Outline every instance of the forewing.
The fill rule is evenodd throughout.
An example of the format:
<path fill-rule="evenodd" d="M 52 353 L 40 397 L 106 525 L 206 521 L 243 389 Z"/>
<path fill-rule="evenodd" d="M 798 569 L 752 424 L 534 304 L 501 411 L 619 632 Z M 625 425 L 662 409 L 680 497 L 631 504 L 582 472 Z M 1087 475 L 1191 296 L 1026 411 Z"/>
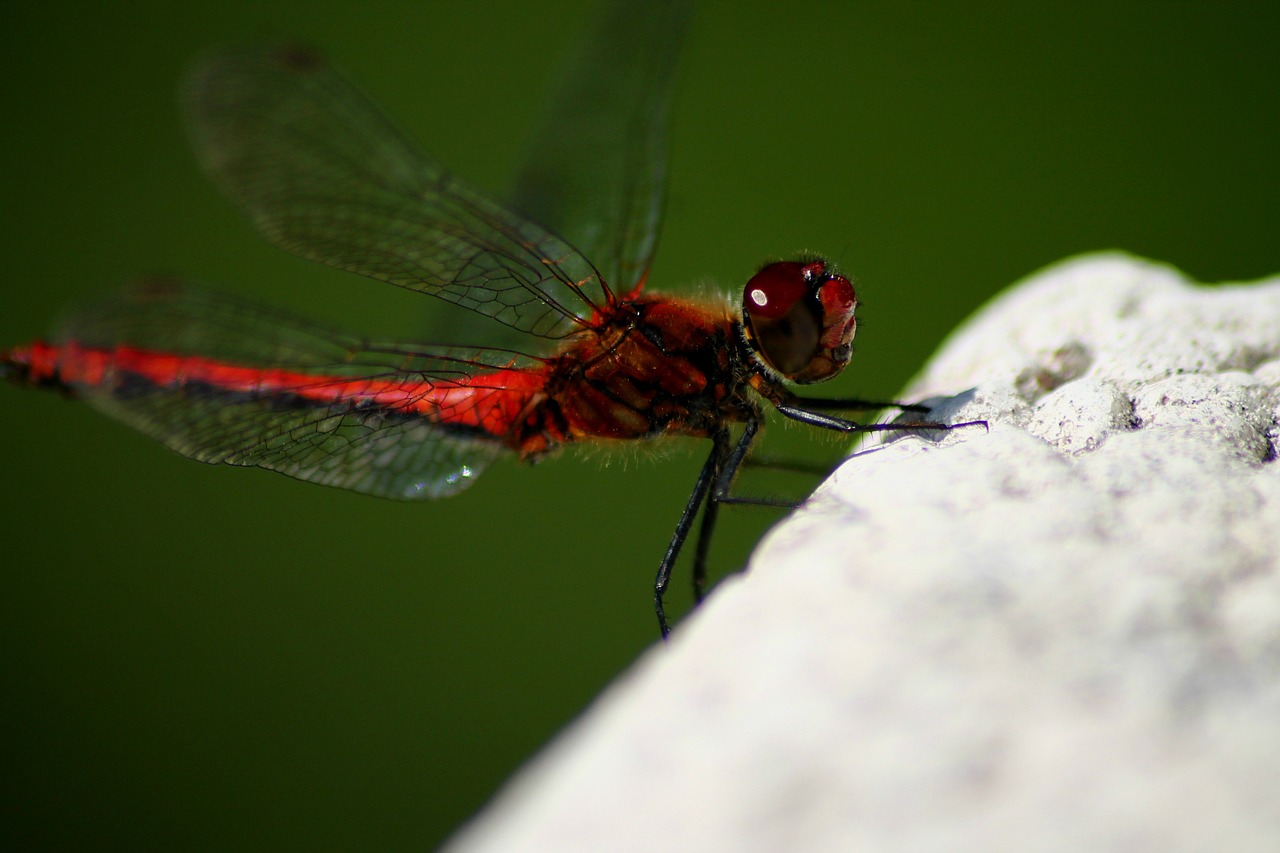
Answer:
<path fill-rule="evenodd" d="M 193 145 L 210 175 L 240 204 L 260 231 L 272 242 L 303 257 L 439 297 L 536 336 L 557 339 L 581 330 L 612 299 L 606 285 L 589 261 L 559 237 L 526 220 L 454 177 L 416 146 L 354 86 L 312 52 L 299 47 L 261 46 L 228 50 L 210 55 L 194 67 L 186 83 L 185 102 Z"/>
<path fill-rule="evenodd" d="M 677 61 L 692 9 L 689 0 L 614 3 L 583 45 L 563 81 L 545 126 L 535 139 L 513 190 L 513 207 L 521 213 L 564 237 L 589 257 L 614 288 L 626 292 L 644 281 L 655 251 L 666 186 L 668 112 Z"/>
<path fill-rule="evenodd" d="M 128 347 L 191 358 L 168 382 L 148 381 L 114 366 L 106 377 L 87 377 L 73 389 L 96 407 L 187 456 L 205 462 L 267 468 L 304 480 L 394 499 L 438 498 L 464 490 L 503 447 L 496 439 L 387 406 L 371 405 L 372 388 L 386 398 L 406 400 L 497 373 L 535 375 L 540 361 L 506 352 L 440 347 L 427 354 L 407 345 L 374 343 L 336 332 L 284 313 L 186 285 L 166 282 L 143 285 L 125 294 L 91 304 L 64 321 L 58 340 L 70 358 L 87 349 Z M 206 378 L 211 363 L 253 378 L 253 385 Z M 459 422 L 468 414 L 459 405 L 441 415 Z M 317 401 L 317 395 L 331 392 L 334 399 Z"/>

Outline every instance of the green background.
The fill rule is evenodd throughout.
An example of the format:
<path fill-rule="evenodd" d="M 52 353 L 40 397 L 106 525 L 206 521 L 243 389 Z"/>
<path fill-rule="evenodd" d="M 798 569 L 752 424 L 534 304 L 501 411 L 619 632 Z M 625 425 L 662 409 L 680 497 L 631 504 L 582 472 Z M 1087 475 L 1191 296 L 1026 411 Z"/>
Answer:
<path fill-rule="evenodd" d="M 439 842 L 656 638 L 648 586 L 706 448 L 678 443 L 657 453 L 571 455 L 535 468 L 500 462 L 464 495 L 433 505 L 399 505 L 294 482 L 276 475 L 194 465 L 55 395 L 0 388 L 4 477 L 0 801 L 3 847 L 419 848 Z M 707 3 L 697 19 L 675 108 L 670 203 L 652 285 L 658 289 L 698 282 L 735 291 L 761 260 L 813 249 L 832 255 L 857 277 L 864 304 L 855 363 L 830 393 L 892 397 L 956 323 L 1013 280 L 1071 253 L 1117 247 L 1173 263 L 1204 281 L 1249 279 L 1280 271 L 1277 4 L 1055 4 Z M 182 273 L 383 336 L 409 333 L 423 298 L 318 267 L 265 246 L 199 173 L 184 144 L 173 96 L 183 64 L 204 46 L 248 37 L 293 36 L 322 47 L 445 164 L 483 186 L 501 188 L 565 53 L 588 18 L 589 3 L 6 3 L 0 9 L 0 173 L 4 275 L 0 343 L 15 344 L 43 333 L 62 307 L 142 273 Z M 740 566 L 777 514 L 748 508 L 728 513 L 713 553 L 718 575 Z M 840 445 L 774 426 L 770 450 L 834 461 Z M 752 475 L 749 489 L 798 492 L 810 483 Z M 687 567 L 682 565 L 670 597 L 678 614 L 688 609 Z"/>

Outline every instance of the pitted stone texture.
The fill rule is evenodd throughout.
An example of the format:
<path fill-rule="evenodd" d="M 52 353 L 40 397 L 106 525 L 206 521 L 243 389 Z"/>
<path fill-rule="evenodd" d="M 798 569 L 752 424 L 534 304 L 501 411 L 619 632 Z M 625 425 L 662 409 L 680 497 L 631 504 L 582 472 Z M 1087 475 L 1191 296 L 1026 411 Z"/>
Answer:
<path fill-rule="evenodd" d="M 1275 452 L 1280 353 L 1280 283 L 1198 288 L 1167 267 L 1110 253 L 1072 260 L 1023 281 L 980 312 L 947 343 L 906 396 L 936 398 L 936 416 L 991 424 L 949 432 L 935 443 L 910 434 L 864 448 L 765 540 L 746 575 L 722 584 L 705 606 L 617 684 L 457 839 L 457 849 L 824 851 L 1268 851 L 1280 849 L 1280 480 Z"/>

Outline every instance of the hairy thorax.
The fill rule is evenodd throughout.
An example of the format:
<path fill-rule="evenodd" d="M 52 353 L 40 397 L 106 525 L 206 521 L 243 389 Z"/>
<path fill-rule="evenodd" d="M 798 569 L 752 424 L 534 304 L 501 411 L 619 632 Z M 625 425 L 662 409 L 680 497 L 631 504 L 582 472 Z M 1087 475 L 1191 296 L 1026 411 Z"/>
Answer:
<path fill-rule="evenodd" d="M 584 440 L 635 439 L 664 435 L 705 436 L 720 422 L 745 420 L 757 411 L 758 404 L 747 395 L 748 368 L 743 364 L 737 326 L 726 306 L 653 296 L 622 302 L 609 325 L 571 344 L 552 364 L 543 395 L 532 406 L 512 444 L 526 458 L 540 455 L 556 445 Z"/>

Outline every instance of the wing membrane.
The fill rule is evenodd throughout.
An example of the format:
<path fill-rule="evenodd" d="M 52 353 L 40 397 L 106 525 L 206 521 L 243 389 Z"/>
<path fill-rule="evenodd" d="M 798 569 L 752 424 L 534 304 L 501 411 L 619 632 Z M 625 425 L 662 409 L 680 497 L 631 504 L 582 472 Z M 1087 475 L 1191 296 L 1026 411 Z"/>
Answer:
<path fill-rule="evenodd" d="M 665 195 L 668 113 L 677 60 L 692 10 L 689 0 L 614 3 L 586 43 L 564 80 L 547 121 L 531 148 L 513 191 L 513 204 L 522 214 L 564 236 L 579 248 L 614 286 L 626 291 L 644 281 L 654 254 Z"/>
<path fill-rule="evenodd" d="M 194 147 L 210 175 L 241 205 L 261 232 L 272 242 L 303 257 L 445 299 L 533 335 L 557 340 L 578 331 L 613 299 L 606 284 L 590 262 L 564 240 L 510 212 L 495 201 L 457 179 L 417 147 L 351 83 L 309 51 L 298 47 L 262 46 L 217 52 L 196 65 L 187 81 L 185 102 Z"/>
<path fill-rule="evenodd" d="M 490 409 L 496 413 L 514 392 L 509 386 L 513 375 L 537 382 L 540 360 L 503 351 L 438 347 L 427 353 L 408 345 L 374 343 L 321 327 L 290 315 L 184 284 L 152 283 L 87 307 L 64 322 L 59 338 L 65 360 L 86 359 L 86 353 L 107 351 L 111 359 L 105 376 L 85 370 L 73 389 L 96 407 L 187 456 L 205 462 L 267 468 L 297 478 L 393 499 L 439 498 L 463 490 L 502 449 L 501 439 L 476 427 Z M 159 369 L 150 378 L 121 365 L 122 346 L 177 358 L 178 365 Z M 416 400 L 465 387 L 467 392 L 433 410 L 432 418 L 410 410 Z"/>

